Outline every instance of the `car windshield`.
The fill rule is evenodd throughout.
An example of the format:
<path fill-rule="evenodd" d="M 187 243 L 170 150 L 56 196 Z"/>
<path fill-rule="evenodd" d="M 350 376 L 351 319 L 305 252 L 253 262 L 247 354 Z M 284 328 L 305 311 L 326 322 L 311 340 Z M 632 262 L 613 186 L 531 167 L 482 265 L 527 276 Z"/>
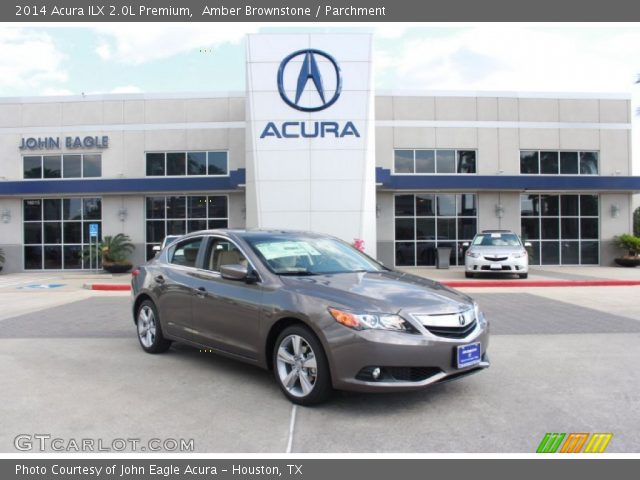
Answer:
<path fill-rule="evenodd" d="M 336 239 L 324 237 L 311 237 L 296 235 L 265 235 L 245 238 L 252 248 L 268 267 L 273 272 L 280 275 L 314 275 L 357 272 L 371 272 L 385 269 L 372 259 L 345 243 Z"/>
<path fill-rule="evenodd" d="M 489 233 L 485 234 L 480 234 L 475 237 L 473 243 L 474 246 L 491 246 L 495 247 L 502 246 L 520 246 L 521 244 L 516 234 L 510 233 Z"/>

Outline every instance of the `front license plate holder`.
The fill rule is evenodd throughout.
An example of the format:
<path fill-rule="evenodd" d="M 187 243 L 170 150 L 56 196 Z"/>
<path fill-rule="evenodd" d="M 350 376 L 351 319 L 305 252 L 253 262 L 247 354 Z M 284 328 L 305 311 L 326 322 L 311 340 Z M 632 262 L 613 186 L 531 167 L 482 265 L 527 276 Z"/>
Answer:
<path fill-rule="evenodd" d="M 475 365 L 479 364 L 481 360 L 481 345 L 479 341 L 474 343 L 458 346 L 456 348 L 456 364 L 457 368 L 464 368 Z"/>
<path fill-rule="evenodd" d="M 502 270 L 502 265 L 498 264 L 491 264 L 490 267 L 491 270 Z"/>

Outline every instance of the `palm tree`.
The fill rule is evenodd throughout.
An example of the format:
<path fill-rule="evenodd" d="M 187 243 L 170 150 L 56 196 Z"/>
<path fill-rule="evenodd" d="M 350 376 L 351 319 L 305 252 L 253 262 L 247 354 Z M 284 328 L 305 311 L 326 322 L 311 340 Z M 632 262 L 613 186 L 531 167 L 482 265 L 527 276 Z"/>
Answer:
<path fill-rule="evenodd" d="M 121 233 L 114 236 L 106 236 L 100 244 L 100 250 L 103 262 L 104 263 L 114 263 L 118 264 L 127 263 L 129 255 L 136 249 L 129 236 Z"/>
<path fill-rule="evenodd" d="M 92 258 L 94 259 L 99 258 L 102 262 L 102 267 L 106 270 L 111 270 L 126 271 L 132 267 L 132 263 L 128 259 L 129 255 L 136 249 L 129 236 L 125 234 L 120 233 L 114 236 L 105 236 L 103 240 L 97 244 L 89 246 L 84 250 L 83 255 L 86 261 Z"/>

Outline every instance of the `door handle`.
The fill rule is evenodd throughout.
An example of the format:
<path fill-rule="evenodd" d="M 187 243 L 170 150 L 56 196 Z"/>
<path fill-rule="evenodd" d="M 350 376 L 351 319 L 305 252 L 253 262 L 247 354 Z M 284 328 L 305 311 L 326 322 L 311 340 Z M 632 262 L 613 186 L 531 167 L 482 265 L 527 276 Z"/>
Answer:
<path fill-rule="evenodd" d="M 203 298 L 207 295 L 207 292 L 205 288 L 203 287 L 197 287 L 199 288 L 194 288 L 195 292 L 194 292 L 196 296 Z"/>
<path fill-rule="evenodd" d="M 163 275 L 156 275 L 154 278 L 154 280 L 158 283 L 162 284 L 165 283 L 165 277 L 164 279 Z"/>

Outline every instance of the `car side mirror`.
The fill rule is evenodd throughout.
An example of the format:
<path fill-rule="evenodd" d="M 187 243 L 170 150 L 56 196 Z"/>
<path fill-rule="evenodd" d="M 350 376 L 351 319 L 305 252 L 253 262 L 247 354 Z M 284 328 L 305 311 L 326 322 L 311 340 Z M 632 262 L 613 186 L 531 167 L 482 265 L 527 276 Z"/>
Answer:
<path fill-rule="evenodd" d="M 524 245 L 525 248 L 529 248 L 533 246 L 532 245 L 531 242 L 525 242 Z"/>
<path fill-rule="evenodd" d="M 229 264 L 227 265 L 223 265 L 220 267 L 220 271 L 222 278 L 230 280 L 245 280 L 249 273 L 248 267 L 244 265 L 238 264 Z"/>
<path fill-rule="evenodd" d="M 470 243 L 468 242 L 463 242 L 462 245 L 463 248 L 468 248 L 470 245 Z"/>

